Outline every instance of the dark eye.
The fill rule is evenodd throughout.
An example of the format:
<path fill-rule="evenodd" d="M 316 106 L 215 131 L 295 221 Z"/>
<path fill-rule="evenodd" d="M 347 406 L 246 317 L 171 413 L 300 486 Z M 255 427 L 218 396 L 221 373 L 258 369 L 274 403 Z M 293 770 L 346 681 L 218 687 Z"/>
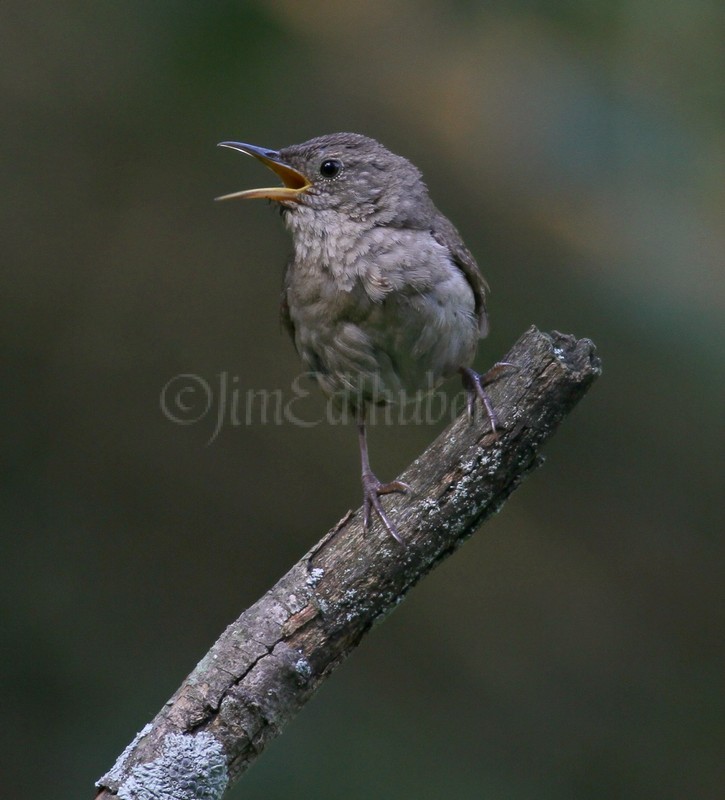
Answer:
<path fill-rule="evenodd" d="M 337 177 L 341 172 L 343 167 L 342 162 L 336 159 L 326 159 L 321 163 L 319 171 L 322 176 L 329 179 Z"/>

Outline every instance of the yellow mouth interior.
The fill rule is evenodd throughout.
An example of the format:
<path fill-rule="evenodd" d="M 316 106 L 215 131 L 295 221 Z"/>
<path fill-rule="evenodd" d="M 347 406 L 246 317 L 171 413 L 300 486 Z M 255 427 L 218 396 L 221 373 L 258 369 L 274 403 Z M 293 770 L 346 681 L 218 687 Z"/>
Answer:
<path fill-rule="evenodd" d="M 302 173 L 288 165 L 256 152 L 247 151 L 239 147 L 234 147 L 239 150 L 254 157 L 260 161 L 282 179 L 284 186 L 257 188 L 230 193 L 216 198 L 219 201 L 233 199 L 267 199 L 277 201 L 299 201 L 301 194 L 309 189 L 312 185 Z"/>

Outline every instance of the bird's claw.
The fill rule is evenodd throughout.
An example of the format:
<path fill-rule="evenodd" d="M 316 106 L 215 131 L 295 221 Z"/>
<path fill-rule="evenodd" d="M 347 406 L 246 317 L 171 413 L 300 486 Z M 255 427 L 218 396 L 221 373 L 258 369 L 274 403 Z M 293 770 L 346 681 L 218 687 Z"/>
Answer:
<path fill-rule="evenodd" d="M 380 500 L 380 496 L 392 493 L 406 493 L 412 490 L 407 483 L 400 481 L 394 481 L 383 484 L 371 473 L 362 475 L 363 493 L 363 523 L 366 533 L 370 528 L 373 510 L 390 535 L 402 545 L 404 542 L 396 527 L 389 519 Z"/>
<path fill-rule="evenodd" d="M 483 374 L 478 373 L 473 369 L 466 367 L 460 368 L 464 387 L 467 393 L 467 411 L 469 419 L 473 418 L 475 402 L 478 398 L 486 412 L 494 436 L 498 438 L 498 419 L 484 387 L 498 380 L 508 368 L 519 369 L 516 365 L 509 362 L 498 362 L 489 370 Z"/>

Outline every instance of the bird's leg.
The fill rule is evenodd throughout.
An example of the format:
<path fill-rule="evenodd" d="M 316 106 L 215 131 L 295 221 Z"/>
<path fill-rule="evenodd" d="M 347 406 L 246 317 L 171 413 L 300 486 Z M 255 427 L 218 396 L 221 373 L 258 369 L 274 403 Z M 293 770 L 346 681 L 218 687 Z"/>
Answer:
<path fill-rule="evenodd" d="M 373 473 L 369 463 L 366 434 L 365 419 L 365 413 L 364 408 L 358 412 L 357 421 L 362 470 L 363 502 L 363 522 L 365 531 L 369 530 L 371 521 L 371 513 L 373 509 L 389 534 L 401 544 L 405 544 L 396 527 L 388 518 L 380 500 L 381 495 L 397 492 L 405 493 L 410 490 L 411 486 L 401 481 L 393 481 L 385 484 L 381 483 Z"/>
<path fill-rule="evenodd" d="M 516 369 L 516 365 L 506 362 L 497 362 L 486 374 L 480 374 L 468 367 L 460 367 L 459 371 L 462 377 L 463 385 L 467 393 L 467 409 L 469 418 L 473 417 L 476 398 L 480 401 L 487 414 L 494 435 L 498 436 L 498 420 L 489 397 L 485 390 L 485 386 L 489 385 L 499 379 L 507 368 L 512 368 Z"/>

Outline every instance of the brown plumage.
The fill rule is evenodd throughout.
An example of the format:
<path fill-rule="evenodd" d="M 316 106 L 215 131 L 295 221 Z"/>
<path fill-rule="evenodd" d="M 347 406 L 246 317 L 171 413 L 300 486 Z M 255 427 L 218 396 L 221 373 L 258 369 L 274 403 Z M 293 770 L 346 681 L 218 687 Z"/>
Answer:
<path fill-rule="evenodd" d="M 257 157 L 281 177 L 285 186 L 236 192 L 228 197 L 262 197 L 279 202 L 295 248 L 284 279 L 280 313 L 306 368 L 314 373 L 322 390 L 356 412 L 361 450 L 365 524 L 368 528 L 373 510 L 393 537 L 403 542 L 397 529 L 385 513 L 379 495 L 410 488 L 399 482 L 381 484 L 370 470 L 365 432 L 365 409 L 370 404 L 399 403 L 415 399 L 421 391 L 429 391 L 456 372 L 461 373 L 469 393 L 469 411 L 475 396 L 483 402 L 494 427 L 493 413 L 484 391 L 482 378 L 470 368 L 479 338 L 487 335 L 486 283 L 454 225 L 434 207 L 419 170 L 406 159 L 390 152 L 376 141 L 356 133 L 329 134 L 276 152 L 234 141 L 221 144 Z"/>

